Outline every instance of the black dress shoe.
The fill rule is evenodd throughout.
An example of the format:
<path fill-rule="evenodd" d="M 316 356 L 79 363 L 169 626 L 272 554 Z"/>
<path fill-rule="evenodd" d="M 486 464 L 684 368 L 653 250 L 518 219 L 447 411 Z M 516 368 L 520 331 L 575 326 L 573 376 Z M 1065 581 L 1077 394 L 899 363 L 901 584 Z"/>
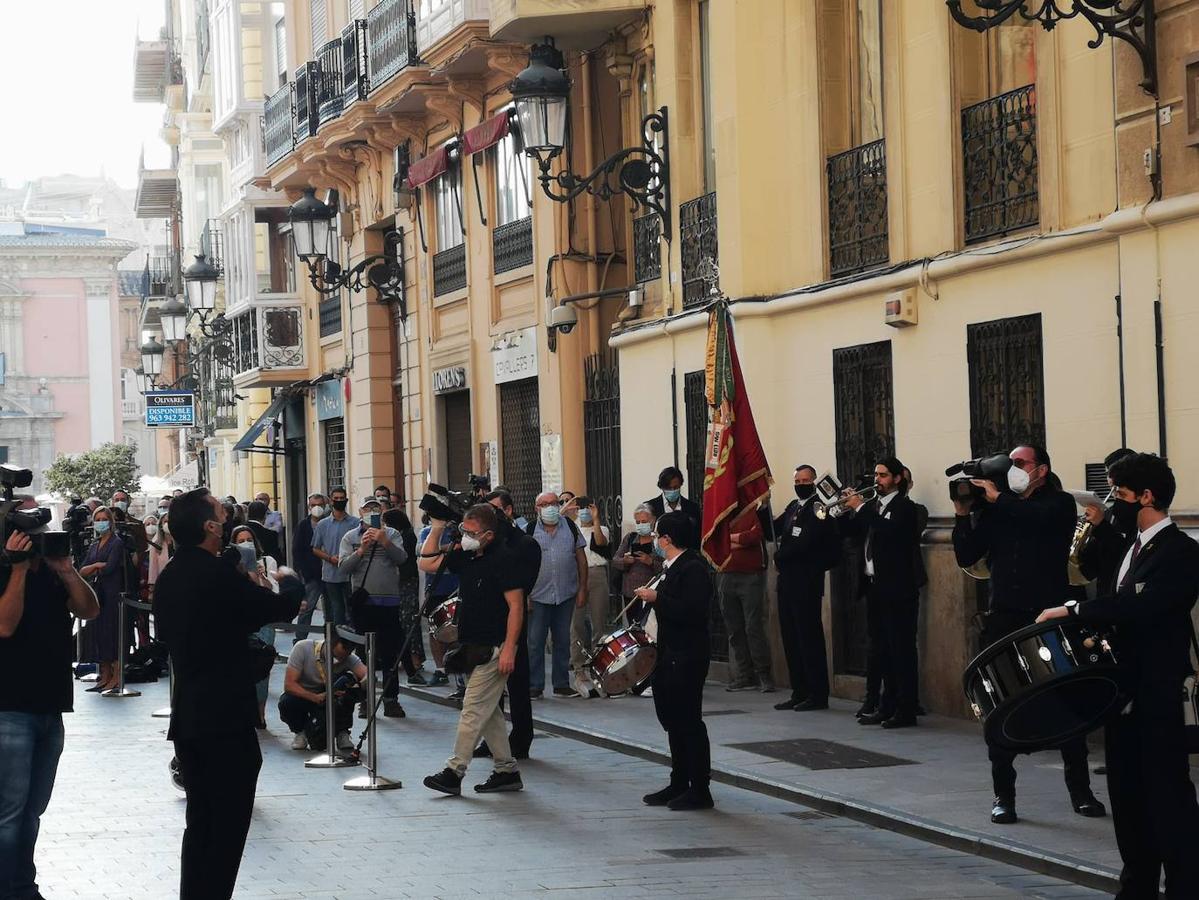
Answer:
<path fill-rule="evenodd" d="M 880 724 L 885 729 L 889 729 L 916 726 L 918 723 L 915 714 L 896 714 L 884 720 Z"/>
<path fill-rule="evenodd" d="M 453 770 L 447 767 L 440 772 L 426 777 L 423 782 L 426 787 L 447 795 L 456 796 L 461 795 L 461 777 Z"/>
<path fill-rule="evenodd" d="M 1071 798 L 1072 806 L 1075 813 L 1082 816 L 1092 818 L 1106 817 L 1107 812 L 1106 807 L 1089 791 L 1085 794 L 1079 794 Z"/>
<path fill-rule="evenodd" d="M 877 702 L 866 700 L 856 712 L 855 717 L 860 719 L 866 716 L 875 715 L 878 711 L 878 707 Z"/>
<path fill-rule="evenodd" d="M 825 710 L 829 709 L 827 700 L 822 701 L 810 698 L 797 704 L 793 707 L 794 711 L 802 711 Z"/>
<path fill-rule="evenodd" d="M 688 788 L 686 785 L 678 785 L 672 784 L 663 789 L 643 796 L 643 801 L 646 805 L 653 806 L 665 806 L 671 801 L 687 792 Z"/>
<path fill-rule="evenodd" d="M 858 725 L 880 725 L 891 717 L 881 712 L 875 712 L 870 714 L 864 715 L 858 718 Z"/>
<path fill-rule="evenodd" d="M 993 803 L 993 807 L 991 813 L 991 822 L 997 824 L 1012 824 L 1017 822 L 1017 817 L 1014 799 L 995 797 Z"/>
<path fill-rule="evenodd" d="M 792 710 L 801 703 L 805 701 L 794 697 L 791 697 L 773 705 L 774 710 Z"/>
<path fill-rule="evenodd" d="M 714 808 L 714 801 L 709 790 L 705 788 L 689 788 L 688 790 L 666 804 L 670 810 L 675 811 L 705 810 Z"/>

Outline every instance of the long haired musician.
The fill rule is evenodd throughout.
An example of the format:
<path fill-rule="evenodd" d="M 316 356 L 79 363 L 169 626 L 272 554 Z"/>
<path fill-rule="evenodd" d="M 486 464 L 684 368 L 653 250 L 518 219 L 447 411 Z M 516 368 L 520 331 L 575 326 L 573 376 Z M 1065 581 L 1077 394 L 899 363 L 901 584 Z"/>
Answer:
<path fill-rule="evenodd" d="M 655 587 L 639 587 L 634 595 L 654 608 L 658 621 L 658 657 L 653 676 L 653 699 L 658 720 L 667 733 L 671 758 L 670 783 L 666 788 L 642 797 L 645 804 L 679 810 L 711 809 L 714 804 L 710 791 L 710 743 L 702 715 L 703 689 L 710 662 L 710 642 L 708 624 L 714 586 L 708 566 L 694 548 L 697 535 L 686 511 L 664 513 L 657 521 L 655 550 L 663 559 L 664 579 Z"/>
<path fill-rule="evenodd" d="M 1107 776 L 1117 841 L 1123 862 L 1118 898 L 1156 898 L 1163 867 L 1167 897 L 1199 897 L 1199 856 L 1194 849 L 1199 830 L 1199 807 L 1190 774 L 1181 698 L 1184 679 L 1193 672 L 1190 651 L 1194 633 L 1191 612 L 1199 593 L 1199 545 L 1172 522 L 1168 511 L 1176 490 L 1175 477 L 1166 462 L 1153 454 L 1137 454 L 1118 460 L 1109 472 L 1118 500 L 1135 506 L 1135 541 L 1119 559 L 1116 586 L 1092 600 L 1043 610 L 1037 622 L 1074 615 L 1090 625 L 1115 626 L 1122 653 L 1122 667 L 1131 670 L 1131 703 L 1108 723 L 1105 730 Z"/>
<path fill-rule="evenodd" d="M 1012 465 L 1007 474 L 1007 484 L 1000 486 L 989 480 L 972 479 L 972 484 L 984 491 L 984 501 L 974 510 L 976 503 L 955 498 L 954 548 L 957 564 L 966 569 L 983 559 L 990 561 L 990 603 L 981 640 L 984 647 L 1022 627 L 1032 624 L 1040 610 L 1061 603 L 1070 593 L 1067 565 L 1075 524 L 1075 500 L 1061 488 L 1045 447 L 1021 444 L 1009 453 Z M 1065 780 L 1075 813 L 1089 817 L 1106 816 L 1106 808 L 1091 792 L 1085 738 L 1081 737 L 1061 746 Z M 1014 752 L 988 745 L 995 796 L 990 819 L 999 825 L 1017 822 L 1015 803 L 1016 770 Z"/>

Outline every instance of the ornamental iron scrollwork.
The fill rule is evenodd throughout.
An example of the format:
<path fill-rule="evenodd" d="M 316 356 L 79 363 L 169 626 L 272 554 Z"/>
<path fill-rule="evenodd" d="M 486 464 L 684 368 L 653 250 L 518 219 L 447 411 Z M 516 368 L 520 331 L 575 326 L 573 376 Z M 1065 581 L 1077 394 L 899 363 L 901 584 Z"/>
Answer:
<path fill-rule="evenodd" d="M 714 191 L 680 205 L 680 228 L 683 301 L 684 308 L 692 308 L 708 302 L 708 289 L 703 277 L 705 262 L 718 262 L 717 207 L 717 197 Z"/>
<path fill-rule="evenodd" d="M 615 351 L 609 350 L 599 354 L 590 355 L 584 359 L 584 441 L 587 495 L 592 498 L 600 512 L 601 519 L 613 529 L 612 540 L 618 544 L 621 536 L 619 530 L 623 517 L 621 465 L 621 429 L 619 368 Z"/>
<path fill-rule="evenodd" d="M 969 243 L 1003 235 L 1038 224 L 1039 219 L 1039 199 L 1036 96 L 1034 85 L 1028 85 L 964 108 L 961 113 L 963 168 L 965 239 Z"/>
<path fill-rule="evenodd" d="M 828 194 L 830 274 L 835 277 L 862 271 L 889 262 L 887 190 L 885 140 L 878 140 L 829 157 L 826 162 Z"/>
<path fill-rule="evenodd" d="M 1034 443 L 1044 446 L 1046 437 L 1043 362 L 1042 323 L 1040 313 L 967 325 L 967 346 L 970 412 L 971 456 L 1009 451 L 1020 444 Z"/>

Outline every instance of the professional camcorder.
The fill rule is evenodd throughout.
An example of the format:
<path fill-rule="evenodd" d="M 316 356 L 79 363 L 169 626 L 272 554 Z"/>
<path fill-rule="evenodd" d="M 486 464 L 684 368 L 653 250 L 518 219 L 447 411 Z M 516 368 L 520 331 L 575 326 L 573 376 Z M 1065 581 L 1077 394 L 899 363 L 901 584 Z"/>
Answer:
<path fill-rule="evenodd" d="M 472 496 L 481 497 L 491 490 L 491 484 L 489 476 L 470 473 L 468 476 L 468 482 L 471 488 Z"/>
<path fill-rule="evenodd" d="M 949 487 L 951 500 L 967 503 L 982 499 L 985 492 L 980 488 L 970 483 L 970 479 L 975 479 L 991 481 L 1001 491 L 1007 490 L 1007 474 L 1013 464 L 1008 455 L 1000 453 L 956 463 L 945 470 L 945 474 L 950 478 Z"/>
<path fill-rule="evenodd" d="M 433 519 L 456 524 L 460 523 L 467 509 L 476 502 L 473 496 L 451 490 L 443 486 L 431 483 L 426 494 L 422 498 L 418 507 Z"/>
<path fill-rule="evenodd" d="M 31 552 L 22 553 L 0 550 L 0 560 L 9 563 L 22 562 L 35 554 L 57 559 L 70 556 L 70 536 L 64 532 L 46 532 L 45 528 L 52 518 L 51 510 L 44 507 L 27 510 L 17 509 L 21 502 L 14 498 L 15 489 L 29 486 L 32 482 L 32 471 L 8 463 L 0 465 L 0 538 L 0 549 L 14 530 L 28 534 L 33 544 Z"/>
<path fill-rule="evenodd" d="M 332 687 L 334 695 L 339 702 L 358 703 L 365 699 L 362 686 L 353 673 L 349 671 L 344 671 L 335 678 Z"/>

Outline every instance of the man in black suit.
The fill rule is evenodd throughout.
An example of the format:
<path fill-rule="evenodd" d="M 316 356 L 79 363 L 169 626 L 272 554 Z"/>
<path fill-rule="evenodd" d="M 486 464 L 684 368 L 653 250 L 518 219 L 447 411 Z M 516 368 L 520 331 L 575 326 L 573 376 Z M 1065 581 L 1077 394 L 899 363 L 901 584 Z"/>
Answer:
<path fill-rule="evenodd" d="M 1091 600 L 1045 609 L 1036 621 L 1075 615 L 1097 626 L 1115 626 L 1122 668 L 1131 672 L 1132 703 L 1106 725 L 1105 736 L 1107 775 L 1117 841 L 1123 862 L 1118 898 L 1157 898 L 1161 869 L 1165 869 L 1167 897 L 1199 897 L 1199 858 L 1194 849 L 1199 829 L 1199 807 L 1191 778 L 1180 699 L 1183 679 L 1193 672 L 1190 653 L 1193 630 L 1191 611 L 1199 594 L 1199 545 L 1172 522 L 1168 511 L 1176 489 L 1175 477 L 1166 462 L 1153 454 L 1135 454 L 1118 460 L 1109 471 L 1118 501 L 1136 505 L 1135 541 L 1121 558 L 1115 588 Z"/>
<path fill-rule="evenodd" d="M 666 513 L 656 523 L 655 552 L 664 557 L 664 578 L 657 588 L 641 587 L 634 592 L 636 597 L 656 609 L 658 623 L 657 662 L 653 675 L 653 699 L 658 719 L 668 736 L 671 759 L 670 783 L 666 788 L 642 797 L 647 806 L 666 806 L 672 810 L 710 809 L 714 805 L 710 790 L 710 743 L 702 715 L 703 689 L 710 662 L 709 615 L 713 593 L 713 582 L 708 565 L 695 550 L 696 532 L 684 511 Z"/>
<path fill-rule="evenodd" d="M 287 561 L 277 532 L 266 526 L 265 520 L 270 508 L 262 501 L 254 500 L 247 507 L 247 525 L 255 535 L 263 549 L 265 555 L 274 558 L 277 564 L 284 565 Z"/>
<path fill-rule="evenodd" d="M 876 672 L 874 684 L 881 682 L 881 694 L 876 698 L 868 695 L 858 723 L 865 725 L 881 724 L 885 728 L 916 726 L 918 674 L 917 631 L 920 589 L 927 580 L 919 550 L 920 534 L 917 507 L 908 496 L 903 464 L 894 457 L 887 457 L 876 463 L 874 477 L 878 497 L 866 504 L 857 494 L 851 494 L 846 504 L 853 514 L 846 521 L 846 533 L 863 543 L 866 581 L 868 642 L 868 672 Z M 867 708 L 878 702 L 874 713 Z"/>
<path fill-rule="evenodd" d="M 803 711 L 827 709 L 829 690 L 827 655 L 822 617 L 825 572 L 835 566 L 840 554 L 840 539 L 832 519 L 820 519 L 815 514 L 815 481 L 818 473 L 811 465 L 803 464 L 796 468 L 794 475 L 795 498 L 773 524 L 778 543 L 774 559 L 778 574 L 777 587 L 779 626 L 791 684 L 791 696 L 775 705 L 774 709 Z"/>
<path fill-rule="evenodd" d="M 657 483 L 662 493 L 645 502 L 653 511 L 656 520 L 669 512 L 682 512 L 692 525 L 697 542 L 701 535 L 702 519 L 701 506 L 693 500 L 682 496 L 682 487 L 684 480 L 682 472 L 676 466 L 669 466 L 661 471 Z"/>
<path fill-rule="evenodd" d="M 187 795 L 186 827 L 182 843 L 181 900 L 221 900 L 232 896 L 251 817 L 261 756 L 256 731 L 258 712 L 247 635 L 269 623 L 290 621 L 296 614 L 304 592 L 301 583 L 289 569 L 279 569 L 280 592 L 276 595 L 257 571 L 244 575 L 221 555 L 225 509 L 205 488 L 199 488 L 174 499 L 169 510 L 169 529 L 178 550 L 155 584 L 154 613 L 159 635 L 169 649 L 173 670 L 174 699 L 168 738 L 173 740 Z"/>
<path fill-rule="evenodd" d="M 1116 575 L 1124 557 L 1136 536 L 1137 504 L 1113 498 L 1110 508 L 1091 504 L 1084 509 L 1084 515 L 1092 527 L 1090 537 L 1080 550 L 1078 556 L 1080 570 L 1084 576 L 1097 582 L 1098 594 L 1114 593 L 1116 585 Z M 1118 448 L 1103 459 L 1110 486 L 1111 482 L 1110 473 L 1113 465 L 1122 458 L 1136 453 L 1126 448 Z"/>

